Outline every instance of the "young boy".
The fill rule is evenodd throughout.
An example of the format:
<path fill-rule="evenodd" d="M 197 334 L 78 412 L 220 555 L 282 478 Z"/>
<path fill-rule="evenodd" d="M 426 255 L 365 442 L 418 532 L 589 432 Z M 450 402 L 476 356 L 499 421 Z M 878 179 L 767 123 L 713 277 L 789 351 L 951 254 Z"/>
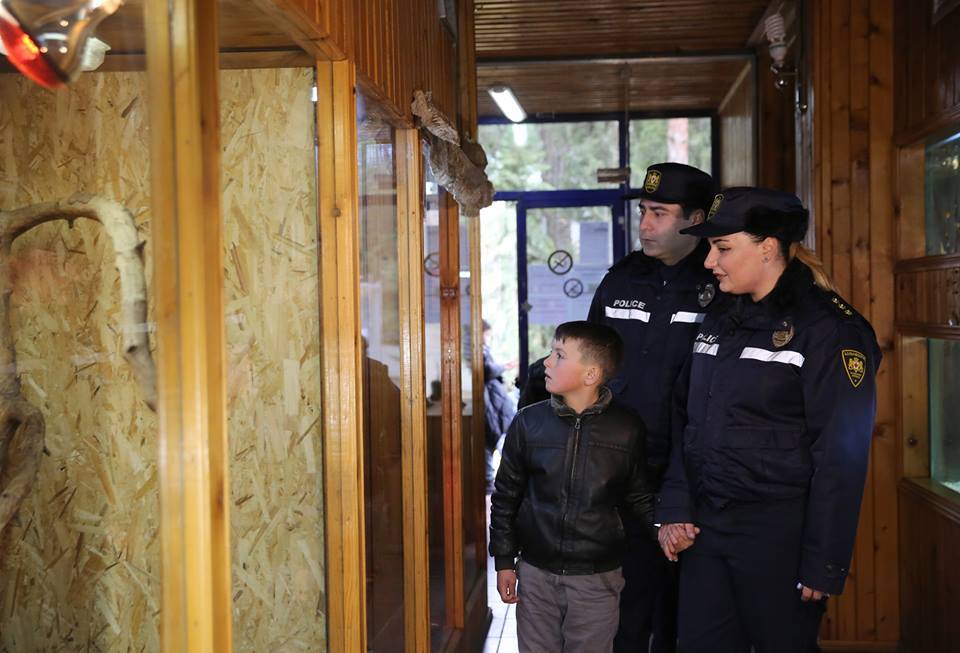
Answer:
<path fill-rule="evenodd" d="M 620 511 L 626 509 L 646 523 L 652 522 L 653 494 L 646 473 L 643 424 L 633 412 L 611 403 L 612 393 L 602 384 L 615 373 L 622 358 L 623 344 L 615 329 L 602 325 L 582 321 L 565 323 L 556 328 L 552 351 L 545 363 L 546 387 L 552 398 L 521 409 L 508 430 L 491 501 L 490 554 L 495 558 L 498 591 L 504 603 L 517 603 L 519 650 L 550 653 L 582 651 L 596 652 L 611 651 L 619 620 L 619 594 L 624 583 L 620 567 L 625 541 Z"/>

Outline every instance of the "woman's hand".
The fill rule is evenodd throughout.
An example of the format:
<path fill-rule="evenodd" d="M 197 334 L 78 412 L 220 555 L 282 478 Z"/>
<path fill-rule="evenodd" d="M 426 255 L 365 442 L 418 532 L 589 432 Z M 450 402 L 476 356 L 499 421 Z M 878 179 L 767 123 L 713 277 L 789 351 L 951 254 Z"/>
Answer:
<path fill-rule="evenodd" d="M 829 594 L 818 591 L 799 583 L 798 587 L 801 591 L 801 600 L 805 602 L 814 601 L 819 601 L 829 596 Z"/>
<path fill-rule="evenodd" d="M 517 587 L 517 576 L 515 570 L 509 569 L 505 569 L 497 572 L 497 589 L 502 601 L 507 604 L 513 604 L 518 602 Z"/>
<path fill-rule="evenodd" d="M 677 523 L 673 524 L 665 524 L 658 530 L 658 537 L 659 543 L 666 557 L 670 560 L 674 562 L 678 561 L 678 554 L 693 545 L 695 539 L 701 530 L 692 523 Z"/>

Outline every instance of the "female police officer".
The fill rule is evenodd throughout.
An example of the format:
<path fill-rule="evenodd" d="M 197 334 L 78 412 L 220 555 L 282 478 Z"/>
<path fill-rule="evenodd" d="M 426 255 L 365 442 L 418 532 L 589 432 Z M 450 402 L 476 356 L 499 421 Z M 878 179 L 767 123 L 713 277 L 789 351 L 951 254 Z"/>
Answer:
<path fill-rule="evenodd" d="M 799 244 L 807 231 L 807 214 L 796 196 L 757 188 L 730 188 L 717 196 L 705 223 L 684 230 L 688 234 L 709 238 L 711 248 L 704 265 L 715 274 L 721 290 L 731 295 L 702 324 L 678 390 L 671 461 L 656 507 L 661 547 L 671 561 L 682 551 L 679 617 L 680 649 L 685 653 L 730 652 L 783 653 L 817 650 L 816 637 L 827 596 L 841 593 L 852 553 L 867 464 L 875 407 L 875 374 L 881 355 L 871 326 L 834 292 L 818 261 Z"/>

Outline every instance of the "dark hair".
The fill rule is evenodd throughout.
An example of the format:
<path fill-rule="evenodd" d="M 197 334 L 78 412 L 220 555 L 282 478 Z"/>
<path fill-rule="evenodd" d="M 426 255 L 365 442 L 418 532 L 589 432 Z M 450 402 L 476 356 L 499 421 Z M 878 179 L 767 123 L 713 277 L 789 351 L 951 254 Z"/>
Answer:
<path fill-rule="evenodd" d="M 482 331 L 484 332 L 488 331 L 492 329 L 491 325 L 487 320 L 483 319 L 482 322 Z"/>
<path fill-rule="evenodd" d="M 580 353 L 583 360 L 588 363 L 594 363 L 600 366 L 604 381 L 615 375 L 623 359 L 623 342 L 617 331 L 608 326 L 585 321 L 571 321 L 559 325 L 555 330 L 554 339 L 563 343 L 568 339 L 578 340 Z"/>
<path fill-rule="evenodd" d="M 700 210 L 704 212 L 705 217 L 707 213 L 707 209 L 697 204 L 682 203 L 680 204 L 683 218 L 689 220 L 691 219 L 692 215 L 695 211 Z"/>

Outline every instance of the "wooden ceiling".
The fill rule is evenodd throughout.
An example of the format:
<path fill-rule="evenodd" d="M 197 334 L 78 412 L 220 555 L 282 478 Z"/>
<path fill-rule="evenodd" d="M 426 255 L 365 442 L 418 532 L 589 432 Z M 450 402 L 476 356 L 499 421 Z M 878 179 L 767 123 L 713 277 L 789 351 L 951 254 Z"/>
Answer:
<path fill-rule="evenodd" d="M 750 61 L 745 57 L 727 57 L 716 59 L 692 59 L 642 60 L 630 63 L 608 62 L 565 62 L 484 65 L 478 68 L 479 116 L 497 116 L 499 112 L 487 92 L 488 87 L 503 83 L 510 86 L 529 115 L 571 113 L 623 112 L 627 88 L 624 79 L 624 70 L 629 73 L 629 108 L 633 111 L 690 111 L 711 109 L 718 106 L 735 78 Z"/>
<path fill-rule="evenodd" d="M 475 11 L 480 116 L 500 114 L 484 91 L 495 83 L 509 84 L 529 114 L 624 111 L 623 68 L 628 64 L 632 81 L 630 104 L 634 111 L 703 110 L 715 109 L 750 58 L 748 41 L 772 0 L 476 0 Z"/>

